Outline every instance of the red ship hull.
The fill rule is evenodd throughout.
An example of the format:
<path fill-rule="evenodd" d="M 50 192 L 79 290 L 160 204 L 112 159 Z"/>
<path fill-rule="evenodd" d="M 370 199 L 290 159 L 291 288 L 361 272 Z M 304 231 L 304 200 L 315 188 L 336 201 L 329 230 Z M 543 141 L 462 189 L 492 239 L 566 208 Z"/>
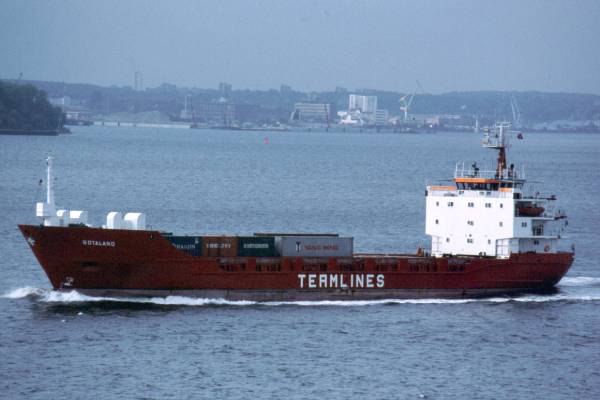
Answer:
<path fill-rule="evenodd" d="M 480 297 L 515 292 L 535 291 L 549 289 L 556 285 L 569 269 L 573 261 L 573 253 L 526 253 L 514 254 L 508 259 L 469 256 L 436 258 L 424 256 L 395 254 L 356 254 L 352 257 L 340 258 L 293 257 L 211 257 L 193 256 L 176 248 L 159 231 L 114 230 L 84 227 L 48 227 L 37 225 L 20 225 L 19 227 L 54 288 L 58 290 L 72 290 L 95 295 L 135 295 L 150 296 L 187 295 L 201 297 L 265 301 L 369 299 L 444 297 Z"/>

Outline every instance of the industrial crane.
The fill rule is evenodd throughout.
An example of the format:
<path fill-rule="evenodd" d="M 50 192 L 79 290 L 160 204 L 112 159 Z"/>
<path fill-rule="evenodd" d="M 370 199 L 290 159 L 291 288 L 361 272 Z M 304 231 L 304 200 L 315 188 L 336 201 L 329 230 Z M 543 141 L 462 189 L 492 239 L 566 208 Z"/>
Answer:
<path fill-rule="evenodd" d="M 407 94 L 403 96 L 399 99 L 400 104 L 401 102 L 400 111 L 404 113 L 404 121 L 408 121 L 408 113 L 414 98 L 417 93 L 419 89 L 421 93 L 425 93 L 419 81 L 417 80 L 416 82 L 417 86 L 416 86 L 414 91 L 413 92 L 410 96 Z"/>
<path fill-rule="evenodd" d="M 518 103 L 516 98 L 513 93 L 510 98 L 510 104 L 512 113 L 513 125 L 518 129 L 521 125 L 521 111 Z"/>

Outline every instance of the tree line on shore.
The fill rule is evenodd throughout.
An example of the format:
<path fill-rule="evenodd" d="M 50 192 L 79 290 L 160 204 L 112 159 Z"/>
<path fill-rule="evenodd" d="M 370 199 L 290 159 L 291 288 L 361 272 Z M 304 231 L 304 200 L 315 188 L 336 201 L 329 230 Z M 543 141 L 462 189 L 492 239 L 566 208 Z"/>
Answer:
<path fill-rule="evenodd" d="M 30 84 L 19 84 L 0 81 L 0 130 L 28 131 L 37 130 L 43 131 L 48 130 L 58 130 L 63 128 L 64 116 L 62 110 L 58 107 L 52 105 L 48 100 L 46 92 Z"/>

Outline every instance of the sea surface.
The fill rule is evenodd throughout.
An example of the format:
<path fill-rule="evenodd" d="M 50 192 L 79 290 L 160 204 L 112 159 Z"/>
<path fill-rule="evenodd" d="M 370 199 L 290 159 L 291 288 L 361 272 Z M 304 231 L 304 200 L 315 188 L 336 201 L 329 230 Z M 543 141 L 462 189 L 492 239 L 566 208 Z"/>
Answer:
<path fill-rule="evenodd" d="M 556 194 L 570 218 L 565 244 L 575 243 L 576 262 L 553 294 L 472 300 L 430 300 L 271 303 L 235 302 L 178 297 L 137 299 L 97 298 L 54 292 L 17 228 L 17 223 L 36 223 L 34 203 L 44 198 L 45 190 L 37 184 L 45 175 L 45 155 L 55 156 L 56 203 L 63 208 L 88 210 L 92 224 L 100 225 L 109 211 L 138 211 L 146 213 L 149 226 L 179 233 L 251 234 L 258 231 L 321 231 L 354 236 L 356 251 L 374 252 L 415 251 L 419 245 L 430 247 L 424 231 L 425 184 L 451 178 L 456 162 L 493 166 L 495 153 L 480 147 L 480 136 L 470 133 L 400 134 L 301 132 L 238 132 L 175 129 L 82 127 L 57 137 L 0 137 L 0 399 L 598 399 L 600 395 L 600 134 L 525 134 L 524 140 L 515 140 L 508 156 L 543 193 Z"/>

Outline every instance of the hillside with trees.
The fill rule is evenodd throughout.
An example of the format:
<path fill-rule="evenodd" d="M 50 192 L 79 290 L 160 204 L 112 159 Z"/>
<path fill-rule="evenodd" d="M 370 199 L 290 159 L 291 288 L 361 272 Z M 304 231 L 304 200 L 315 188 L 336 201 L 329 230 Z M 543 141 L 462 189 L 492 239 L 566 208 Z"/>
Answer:
<path fill-rule="evenodd" d="M 50 104 L 44 91 L 39 89 L 32 85 L 28 84 L 24 85 L 0 81 L 0 130 L 7 131 L 55 131 L 63 128 L 64 117 L 61 109 Z"/>

